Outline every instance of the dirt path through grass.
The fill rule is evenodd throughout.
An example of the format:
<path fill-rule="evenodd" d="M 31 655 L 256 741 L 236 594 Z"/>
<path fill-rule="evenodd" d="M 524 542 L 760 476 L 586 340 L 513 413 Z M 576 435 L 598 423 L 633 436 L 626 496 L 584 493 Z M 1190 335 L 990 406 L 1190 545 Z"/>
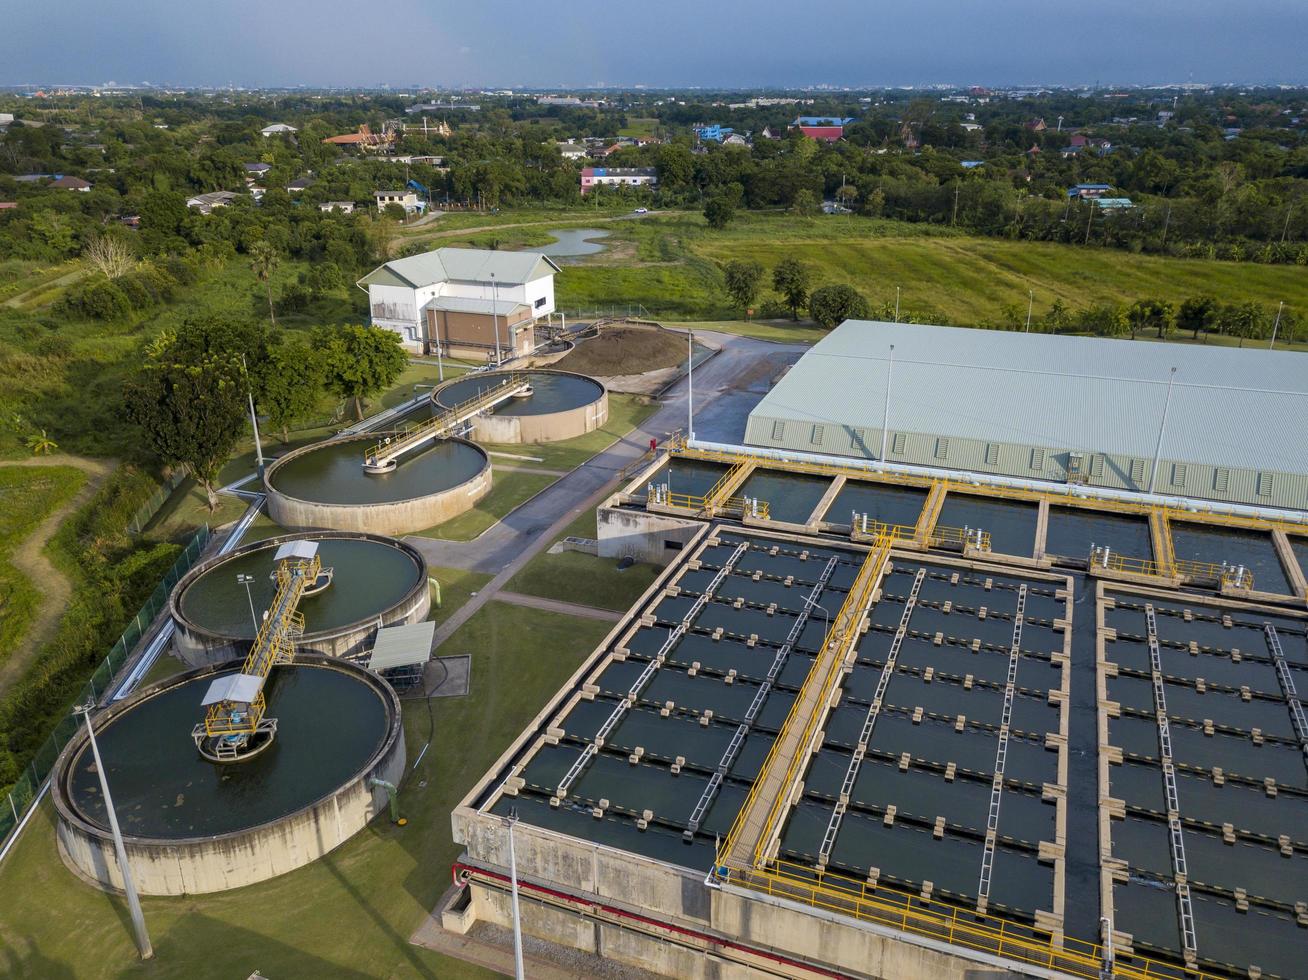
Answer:
<path fill-rule="evenodd" d="M 45 548 L 64 520 L 89 501 L 113 469 L 113 463 L 66 455 L 53 455 L 20 460 L 2 462 L 6 466 L 34 467 L 61 466 L 74 467 L 87 473 L 88 479 L 81 489 L 67 502 L 49 514 L 14 550 L 9 561 L 36 585 L 42 596 L 40 605 L 20 644 L 0 667 L 0 692 L 4 691 L 20 676 L 34 658 L 39 647 L 52 636 L 59 618 L 67 606 L 72 594 L 72 585 L 63 572 L 58 569 L 45 553 Z"/>

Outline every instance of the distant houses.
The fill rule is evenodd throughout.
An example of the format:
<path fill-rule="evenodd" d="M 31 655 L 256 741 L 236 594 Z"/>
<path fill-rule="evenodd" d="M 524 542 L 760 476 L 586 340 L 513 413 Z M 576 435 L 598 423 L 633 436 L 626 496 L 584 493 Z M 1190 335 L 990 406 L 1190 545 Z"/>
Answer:
<path fill-rule="evenodd" d="M 556 143 L 557 149 L 562 157 L 567 160 L 576 160 L 583 159 L 589 156 L 589 150 L 583 145 L 571 142 Z"/>
<path fill-rule="evenodd" d="M 1103 197 L 1112 190 L 1112 185 L 1101 183 L 1080 183 L 1070 188 L 1067 192 L 1069 198 L 1091 199 Z"/>
<path fill-rule="evenodd" d="M 202 214 L 210 214 L 214 210 L 221 207 L 229 206 L 239 195 L 230 191 L 217 191 L 194 195 L 188 198 L 186 202 L 187 207 L 196 210 Z"/>
<path fill-rule="evenodd" d="M 346 214 L 352 214 L 355 210 L 355 203 L 352 201 L 327 201 L 319 204 L 319 210 L 325 213 L 334 212 Z"/>
<path fill-rule="evenodd" d="M 790 125 L 791 129 L 797 130 L 807 137 L 822 142 L 835 142 L 841 140 L 844 134 L 844 129 L 855 121 L 852 117 L 798 116 Z"/>
<path fill-rule="evenodd" d="M 376 190 L 373 195 L 376 208 L 380 212 L 385 210 L 387 206 L 394 204 L 402 207 L 406 214 L 418 212 L 425 210 L 425 202 L 421 201 L 413 190 L 407 189 L 403 190 Z"/>
<path fill-rule="evenodd" d="M 78 192 L 89 192 L 93 185 L 89 182 L 79 177 L 69 175 L 65 175 L 53 180 L 49 186 L 56 188 Z"/>
<path fill-rule="evenodd" d="M 580 179 L 580 192 L 584 195 L 597 186 L 643 186 L 653 188 L 658 184 L 657 169 L 652 167 L 626 168 L 599 168 L 587 167 L 582 169 Z"/>
<path fill-rule="evenodd" d="M 389 149 L 394 143 L 396 139 L 396 133 L 392 130 L 387 130 L 380 134 L 374 134 L 368 124 L 363 124 L 353 133 L 339 135 L 325 138 L 321 142 L 325 144 L 356 148 L 366 152 L 379 152 Z"/>
<path fill-rule="evenodd" d="M 275 123 L 265 127 L 261 131 L 262 136 L 267 137 L 294 134 L 298 131 L 295 127 L 282 123 Z"/>

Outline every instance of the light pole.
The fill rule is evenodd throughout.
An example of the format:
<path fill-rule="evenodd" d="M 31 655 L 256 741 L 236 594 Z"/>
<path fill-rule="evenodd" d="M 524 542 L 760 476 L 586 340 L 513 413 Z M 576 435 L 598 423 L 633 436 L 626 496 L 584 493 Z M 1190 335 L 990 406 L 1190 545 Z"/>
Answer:
<path fill-rule="evenodd" d="M 899 322 L 900 312 L 900 303 L 901 287 L 897 285 L 896 288 L 895 315 L 895 323 Z"/>
<path fill-rule="evenodd" d="M 693 419 L 693 331 L 688 330 L 688 391 L 687 395 L 688 405 L 687 430 L 688 442 L 694 442 Z"/>
<path fill-rule="evenodd" d="M 887 366 L 887 375 L 883 413 L 883 422 L 880 458 L 883 467 L 885 463 L 887 445 L 888 425 L 888 416 L 893 366 L 893 356 L 894 346 L 892 343 L 889 347 L 889 356 Z"/>
<path fill-rule="evenodd" d="M 497 305 L 497 284 L 493 271 L 490 275 L 492 290 L 492 312 L 495 338 L 496 358 L 496 364 L 499 365 L 503 360 L 501 351 Z"/>
<path fill-rule="evenodd" d="M 89 702 L 75 709 L 83 714 L 85 722 L 113 839 L 118 863 L 141 958 L 153 959 L 153 949 L 145 924 L 139 900 L 131 874 L 121 833 L 90 717 L 95 702 Z"/>
<path fill-rule="evenodd" d="M 1173 387 L 1173 383 L 1177 368 L 1172 366 L 1169 374 L 1167 392 L 1159 430 L 1155 453 L 1148 489 L 1149 494 L 1154 493 L 1157 474 L 1160 463 L 1160 456 Z"/>
<path fill-rule="evenodd" d="M 247 394 L 255 444 L 258 475 L 262 478 L 264 471 L 264 459 L 262 455 L 261 444 L 252 392 L 245 355 L 242 353 L 242 367 L 247 383 Z"/>
<path fill-rule="evenodd" d="M 1029 333 L 1031 324 L 1033 308 L 1033 290 L 1029 289 L 1029 298 L 1028 315 L 1027 315 L 1025 332 Z"/>
<path fill-rule="evenodd" d="M 251 585 L 255 580 L 254 576 L 238 572 L 236 578 L 239 584 L 244 585 L 247 592 L 247 598 L 253 627 L 254 627 L 256 638 L 259 630 L 258 618 L 253 603 L 252 598 Z"/>
<path fill-rule="evenodd" d="M 514 840 L 514 827 L 518 820 L 515 807 L 506 818 L 508 833 L 511 883 L 515 973 L 516 980 L 523 980 L 524 976 L 518 882 L 516 871 L 516 856 Z"/>
<path fill-rule="evenodd" d="M 824 614 L 825 625 L 824 626 L 825 631 L 824 638 L 825 640 L 825 634 L 830 634 L 830 617 L 829 612 L 826 607 L 807 597 L 803 600 L 806 607 L 816 608 Z"/>
<path fill-rule="evenodd" d="M 1278 311 L 1274 323 L 1269 344 L 1269 350 L 1273 349 L 1279 326 L 1283 310 L 1284 302 L 1282 301 L 1278 303 Z"/>

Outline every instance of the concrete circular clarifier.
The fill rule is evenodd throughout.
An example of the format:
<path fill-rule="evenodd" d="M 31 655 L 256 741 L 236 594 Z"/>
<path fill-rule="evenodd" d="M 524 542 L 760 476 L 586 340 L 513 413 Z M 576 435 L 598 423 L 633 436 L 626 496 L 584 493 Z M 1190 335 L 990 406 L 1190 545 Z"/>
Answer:
<path fill-rule="evenodd" d="M 390 433 L 373 433 L 327 441 L 295 450 L 271 464 L 264 476 L 270 518 L 289 530 L 323 528 L 399 536 L 435 526 L 473 507 L 491 488 L 491 464 L 485 451 L 463 439 L 440 439 L 403 456 L 392 473 L 372 474 L 363 470 L 364 453 Z"/>
<path fill-rule="evenodd" d="M 603 426 L 608 418 L 608 391 L 602 383 L 585 375 L 563 371 L 537 369 L 524 371 L 479 372 L 448 381 L 434 389 L 431 396 L 434 411 L 443 411 L 475 397 L 481 392 L 502 383 L 510 376 L 525 376 L 531 385 L 530 394 L 505 401 L 472 420 L 474 437 L 483 442 L 504 444 L 557 441 L 575 438 Z"/>
<path fill-rule="evenodd" d="M 322 591 L 302 598 L 298 607 L 305 620 L 305 633 L 297 642 L 298 650 L 333 656 L 355 656 L 366 650 L 378 627 L 421 622 L 431 609 L 426 562 L 417 550 L 397 540 L 374 535 L 319 531 L 289 535 L 260 541 L 196 565 L 177 583 L 170 597 L 170 612 L 175 625 L 174 646 L 181 659 L 193 667 L 245 656 L 255 635 L 251 606 L 258 615 L 270 606 L 276 590 L 273 578 L 275 551 L 287 541 L 306 540 L 316 543 L 323 568 L 332 570 L 331 584 Z M 237 575 L 251 577 L 249 597 Z"/>
<path fill-rule="evenodd" d="M 277 876 L 322 856 L 361 829 L 387 805 L 388 793 L 375 779 L 398 785 L 406 764 L 398 697 L 385 681 L 348 662 L 310 655 L 273 670 L 265 687 L 269 716 L 278 719 L 277 735 L 267 750 L 241 763 L 215 764 L 202 759 L 191 739 L 191 728 L 205 716 L 200 700 L 214 678 L 240 669 L 236 662 L 208 667 L 171 677 L 98 714 L 94 720 L 97 741 L 137 888 L 149 895 L 197 894 L 234 888 Z M 61 856 L 76 873 L 104 887 L 121 888 L 121 878 L 89 741 L 83 725 L 62 752 L 51 784 Z"/>

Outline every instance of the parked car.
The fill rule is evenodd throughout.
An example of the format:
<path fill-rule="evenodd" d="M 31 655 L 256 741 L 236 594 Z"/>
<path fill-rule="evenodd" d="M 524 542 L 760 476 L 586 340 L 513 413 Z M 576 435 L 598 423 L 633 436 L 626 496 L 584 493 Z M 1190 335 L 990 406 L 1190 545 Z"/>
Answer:
<path fill-rule="evenodd" d="M 648 209 L 644 207 L 639 207 L 633 210 L 634 214 L 642 215 L 648 213 Z"/>

